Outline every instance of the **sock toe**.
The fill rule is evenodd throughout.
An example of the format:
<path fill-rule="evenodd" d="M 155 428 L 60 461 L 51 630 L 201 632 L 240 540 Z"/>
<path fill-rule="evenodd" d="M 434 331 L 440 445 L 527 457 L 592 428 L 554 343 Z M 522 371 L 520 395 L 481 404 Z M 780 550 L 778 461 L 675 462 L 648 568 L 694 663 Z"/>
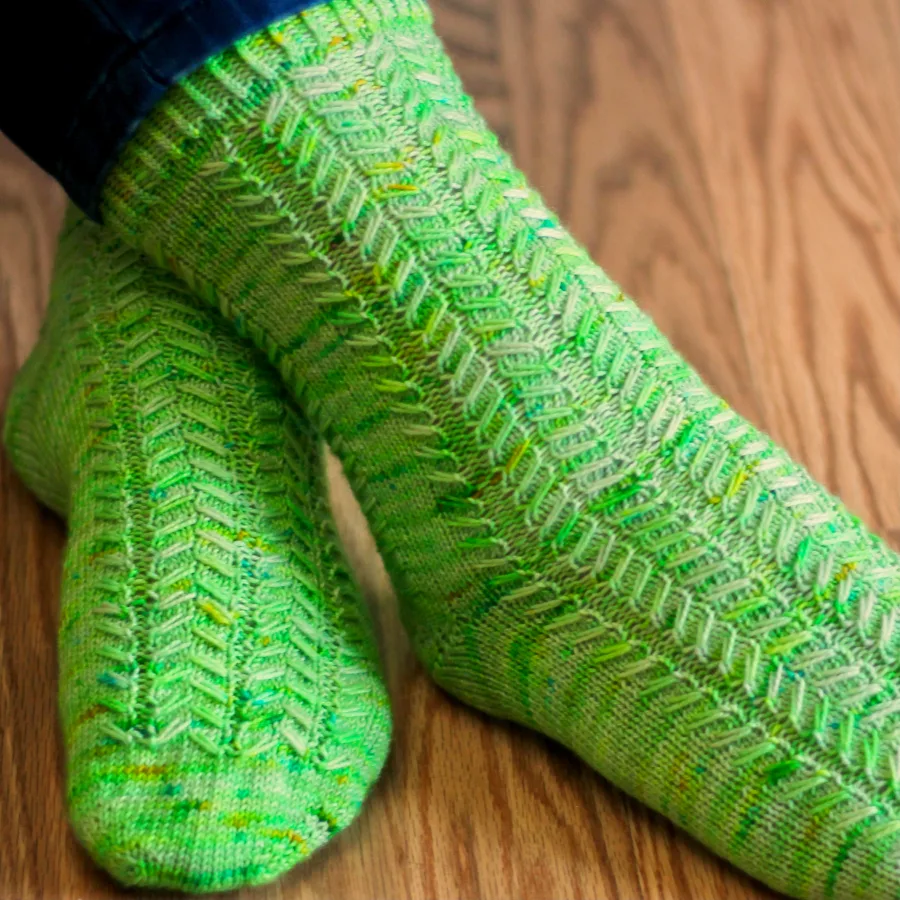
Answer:
<path fill-rule="evenodd" d="M 213 892 L 272 882 L 301 862 L 354 820 L 386 759 L 390 735 L 383 725 L 389 707 L 383 684 L 370 667 L 348 664 L 340 677 L 332 708 L 323 716 L 321 743 L 310 747 L 292 746 L 296 732 L 288 725 L 281 731 L 291 738 L 256 756 L 212 755 L 188 739 L 175 739 L 171 748 L 124 746 L 107 737 L 85 741 L 84 757 L 73 747 L 68 764 L 78 779 L 70 779 L 69 808 L 73 829 L 92 857 L 121 883 L 151 888 L 172 888 L 192 892 Z"/>
<path fill-rule="evenodd" d="M 95 764 L 80 779 L 78 788 L 70 793 L 70 811 L 74 830 L 93 858 L 123 884 L 198 892 L 222 891 L 268 882 L 281 876 L 319 847 L 338 829 L 324 818 L 321 809 L 327 803 L 321 777 L 310 769 L 293 772 L 268 759 L 198 761 L 190 754 L 161 755 L 130 749 L 116 755 L 115 762 Z M 295 804 L 301 782 L 308 809 L 299 809 Z"/>

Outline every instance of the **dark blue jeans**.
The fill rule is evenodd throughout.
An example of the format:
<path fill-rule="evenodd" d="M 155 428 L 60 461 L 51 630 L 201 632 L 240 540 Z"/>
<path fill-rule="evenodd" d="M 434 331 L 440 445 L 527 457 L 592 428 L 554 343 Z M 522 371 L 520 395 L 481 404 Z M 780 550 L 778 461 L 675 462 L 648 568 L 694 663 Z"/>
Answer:
<path fill-rule="evenodd" d="M 5 48 L 0 54 L 0 129 L 36 162 L 59 181 L 76 204 L 96 218 L 100 189 L 121 148 L 169 86 L 241 37 L 323 0 L 61 0 L 57 4 L 31 0 L 13 0 L 11 12 L 3 14 Z M 21 40 L 20 52 L 13 48 Z"/>

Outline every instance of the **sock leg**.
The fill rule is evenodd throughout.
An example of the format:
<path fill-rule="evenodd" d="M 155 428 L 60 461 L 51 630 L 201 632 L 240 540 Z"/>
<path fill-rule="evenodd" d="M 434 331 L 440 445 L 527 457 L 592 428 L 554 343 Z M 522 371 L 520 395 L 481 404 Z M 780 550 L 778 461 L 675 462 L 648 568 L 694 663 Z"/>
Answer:
<path fill-rule="evenodd" d="M 466 98 L 419 0 L 334 0 L 239 43 L 173 89 L 135 137 L 105 187 L 105 215 L 117 230 L 164 261 L 266 351 L 372 501 L 373 525 L 401 594 L 403 614 L 422 660 L 447 689 L 480 708 L 531 725 L 569 745 L 598 770 L 770 885 L 799 897 L 896 897 L 900 891 L 900 692 L 896 678 L 898 558 L 781 451 L 710 392 L 649 321 L 573 240 L 512 164 Z"/>
<path fill-rule="evenodd" d="M 366 613 L 339 556 L 331 526 L 318 441 L 290 405 L 263 361 L 233 338 L 175 282 L 96 226 L 73 218 L 64 231 L 49 313 L 39 344 L 16 381 L 5 429 L 7 447 L 18 471 L 39 497 L 69 519 L 59 630 L 60 707 L 67 758 L 67 793 L 73 828 L 95 859 L 123 883 L 197 891 L 221 890 L 268 881 L 303 859 L 353 819 L 386 758 L 390 717 Z"/>

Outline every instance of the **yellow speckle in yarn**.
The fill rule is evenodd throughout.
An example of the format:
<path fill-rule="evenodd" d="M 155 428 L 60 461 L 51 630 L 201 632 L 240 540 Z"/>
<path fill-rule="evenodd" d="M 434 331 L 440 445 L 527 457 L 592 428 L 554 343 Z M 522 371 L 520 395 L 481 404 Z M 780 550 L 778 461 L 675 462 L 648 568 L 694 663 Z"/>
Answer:
<path fill-rule="evenodd" d="M 734 497 L 745 483 L 754 473 L 758 465 L 756 460 L 745 467 L 741 468 L 733 477 L 726 491 L 726 497 L 730 498 Z"/>
<path fill-rule="evenodd" d="M 246 828 L 253 824 L 262 820 L 262 816 L 258 813 L 247 810 L 242 810 L 231 814 L 223 818 L 223 823 L 231 827 L 242 829 Z"/>
<path fill-rule="evenodd" d="M 405 163 L 401 161 L 385 161 L 375 163 L 367 170 L 367 174 L 371 177 L 398 171 L 402 171 L 405 167 Z"/>
<path fill-rule="evenodd" d="M 199 608 L 205 612 L 218 624 L 228 626 L 232 625 L 234 621 L 232 617 L 214 603 L 208 601 L 199 605 Z"/>
<path fill-rule="evenodd" d="M 139 765 L 130 765 L 123 768 L 123 773 L 134 778 L 153 779 L 163 777 L 170 773 L 173 767 L 169 765 L 153 765 L 141 764 Z"/>
<path fill-rule="evenodd" d="M 507 474 L 511 474 L 518 465 L 530 446 L 531 440 L 527 438 L 524 442 L 516 447 L 506 465 L 505 470 Z"/>
<path fill-rule="evenodd" d="M 89 707 L 79 715 L 76 721 L 76 725 L 80 725 L 100 715 L 110 711 L 106 705 L 100 703 Z"/>
<path fill-rule="evenodd" d="M 836 582 L 844 581 L 857 567 L 857 562 L 848 562 L 843 565 L 835 577 Z"/>
<path fill-rule="evenodd" d="M 298 832 L 288 829 L 271 829 L 264 832 L 265 836 L 280 839 L 286 839 L 300 846 L 305 851 L 309 850 L 306 840 Z"/>

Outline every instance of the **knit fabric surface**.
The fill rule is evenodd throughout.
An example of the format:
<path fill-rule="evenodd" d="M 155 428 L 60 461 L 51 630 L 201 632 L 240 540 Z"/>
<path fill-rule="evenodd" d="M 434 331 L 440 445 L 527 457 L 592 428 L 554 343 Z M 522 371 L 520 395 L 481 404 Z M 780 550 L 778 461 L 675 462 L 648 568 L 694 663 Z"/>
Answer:
<path fill-rule="evenodd" d="M 291 391 L 338 453 L 363 499 L 400 596 L 402 614 L 420 658 L 441 686 L 479 709 L 529 725 L 569 746 L 601 773 L 767 884 L 799 898 L 900 897 L 900 687 L 897 680 L 899 558 L 784 453 L 707 388 L 652 324 L 576 243 L 504 153 L 466 96 L 420 0 L 334 0 L 244 39 L 173 88 L 131 141 L 104 188 L 103 210 L 110 227 L 166 265 L 269 355 Z"/>
<path fill-rule="evenodd" d="M 272 880 L 301 860 L 354 819 L 387 754 L 391 722 L 366 611 L 340 557 L 332 528 L 318 442 L 256 350 L 239 341 L 177 282 L 98 226 L 70 215 L 62 237 L 48 317 L 37 347 L 15 382 L 4 433 L 15 469 L 44 502 L 68 518 L 59 631 L 60 707 L 67 760 L 67 794 L 73 829 L 96 860 L 124 883 L 196 891 L 220 890 Z"/>

